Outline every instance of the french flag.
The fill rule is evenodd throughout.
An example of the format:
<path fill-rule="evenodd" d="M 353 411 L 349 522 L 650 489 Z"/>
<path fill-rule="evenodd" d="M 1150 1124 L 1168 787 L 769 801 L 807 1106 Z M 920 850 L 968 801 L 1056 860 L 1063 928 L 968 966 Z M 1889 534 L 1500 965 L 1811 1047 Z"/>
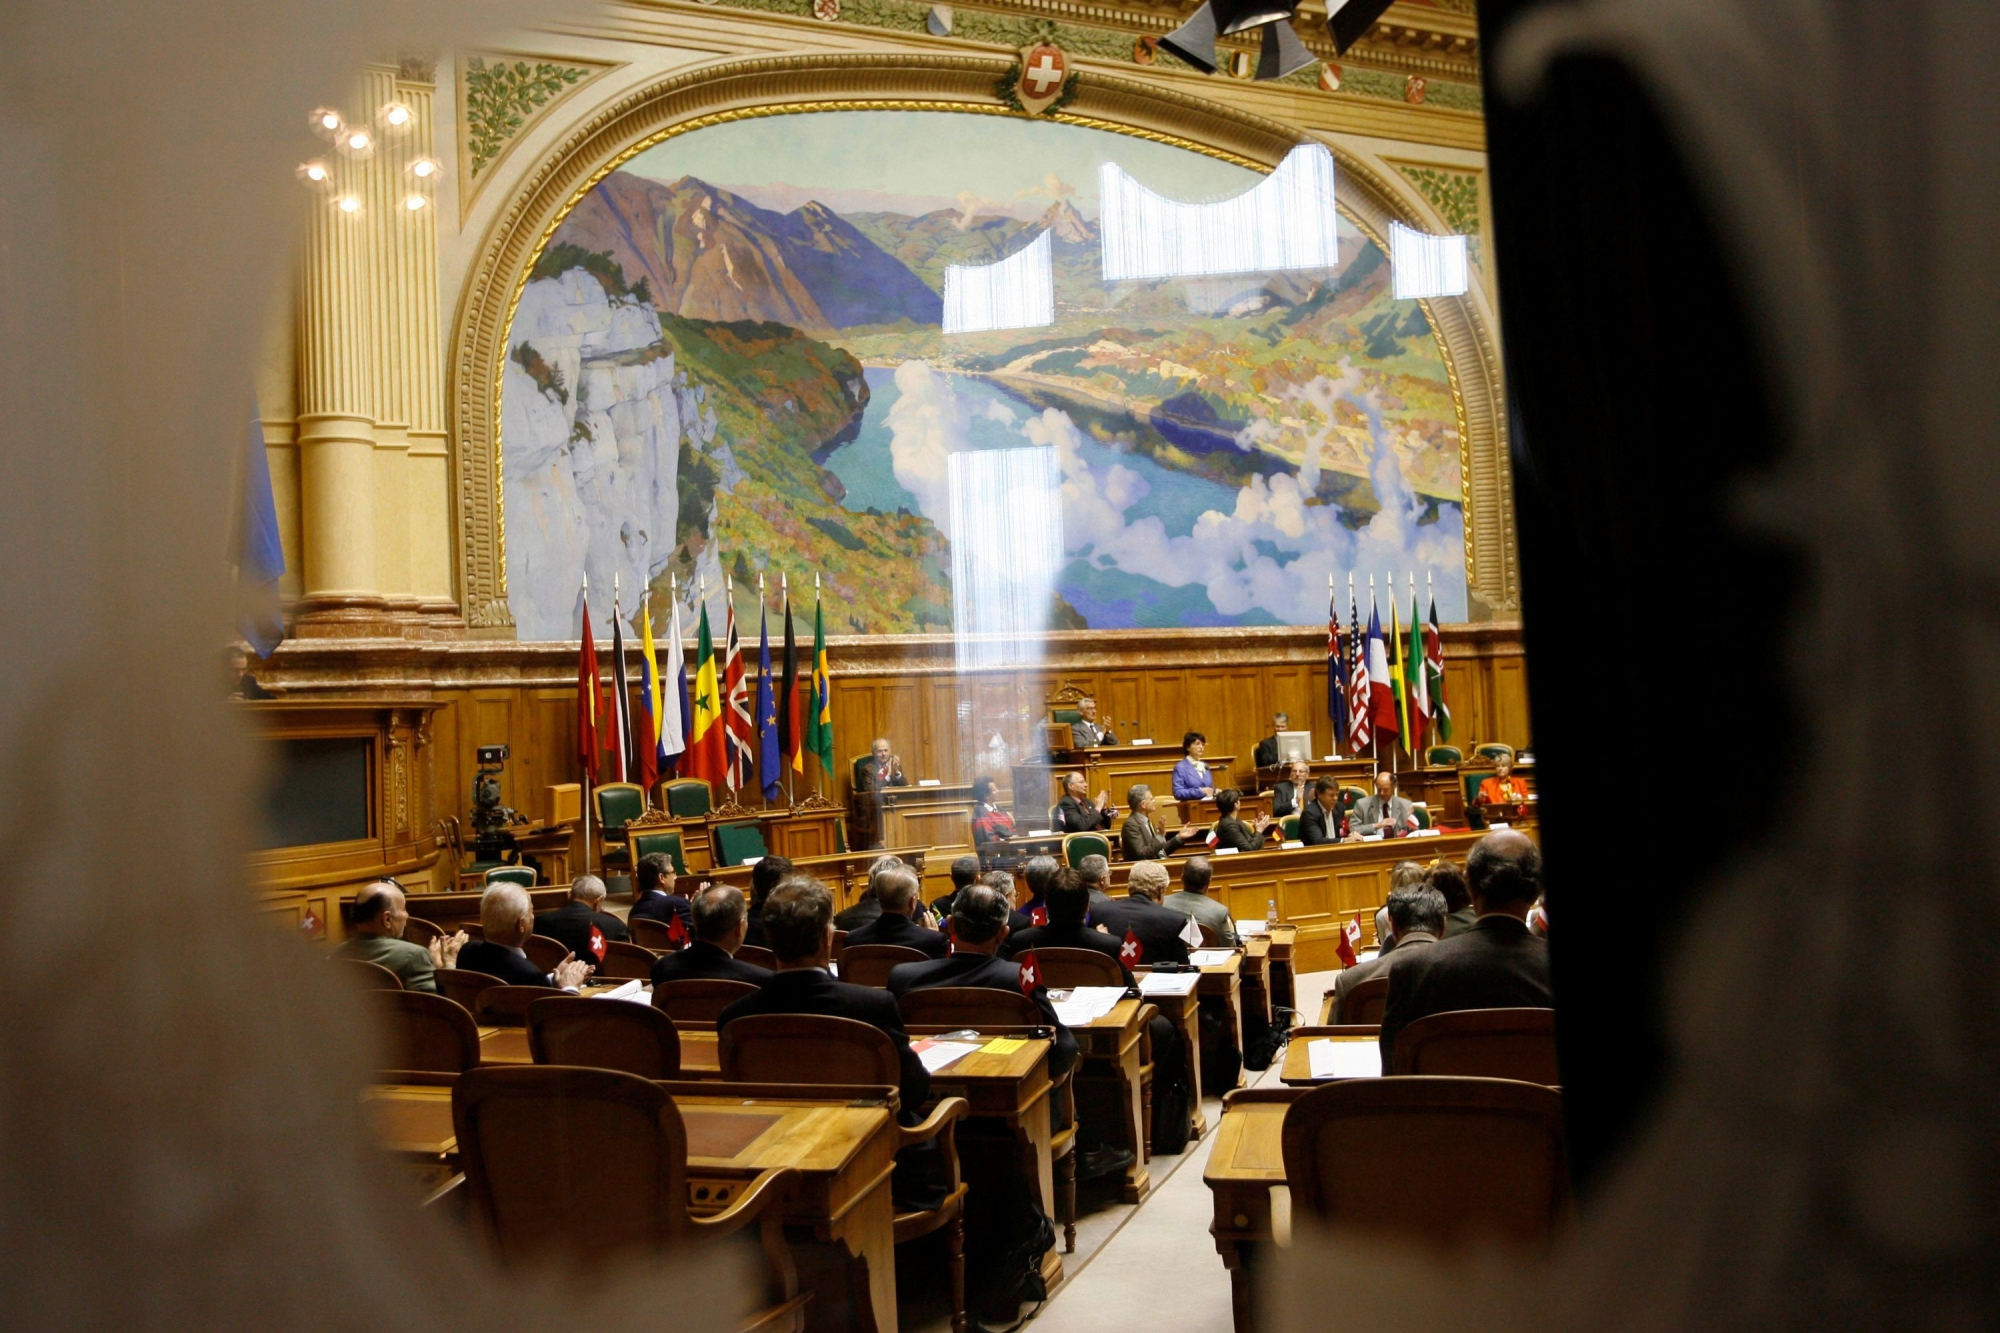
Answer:
<path fill-rule="evenodd" d="M 1367 634 L 1366 647 L 1371 719 L 1375 740 L 1399 735 L 1398 710 L 1377 609 L 1371 600 L 1371 615 Z"/>

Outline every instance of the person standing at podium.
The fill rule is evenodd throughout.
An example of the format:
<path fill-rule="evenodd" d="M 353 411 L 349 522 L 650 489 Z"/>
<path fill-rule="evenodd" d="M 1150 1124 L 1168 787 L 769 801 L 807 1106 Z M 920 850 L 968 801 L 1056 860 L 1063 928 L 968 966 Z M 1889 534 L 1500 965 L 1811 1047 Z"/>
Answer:
<path fill-rule="evenodd" d="M 858 847 L 877 847 L 883 845 L 883 810 L 880 792 L 885 788 L 907 786 L 909 781 L 902 768 L 899 756 L 893 753 L 886 737 L 873 740 L 870 753 L 856 760 L 853 767 L 853 787 L 856 819 L 869 823 L 864 840 L 858 840 Z"/>
<path fill-rule="evenodd" d="M 1080 771 L 1073 771 L 1066 775 L 1064 793 L 1056 809 L 1056 827 L 1061 833 L 1076 833 L 1109 830 L 1114 817 L 1110 808 L 1108 792 L 1100 792 L 1094 805 L 1090 800 L 1085 775 Z"/>
<path fill-rule="evenodd" d="M 1100 723 L 1097 703 L 1093 697 L 1085 696 L 1077 701 L 1077 710 L 1081 719 L 1071 725 L 1072 744 L 1079 748 L 1117 745 L 1118 741 L 1107 724 Z"/>
<path fill-rule="evenodd" d="M 1172 774 L 1172 791 L 1176 801 L 1208 800 L 1214 796 L 1214 782 L 1208 767 L 1203 760 L 1206 742 L 1205 734 L 1190 730 L 1183 737 L 1184 758 L 1176 764 Z"/>

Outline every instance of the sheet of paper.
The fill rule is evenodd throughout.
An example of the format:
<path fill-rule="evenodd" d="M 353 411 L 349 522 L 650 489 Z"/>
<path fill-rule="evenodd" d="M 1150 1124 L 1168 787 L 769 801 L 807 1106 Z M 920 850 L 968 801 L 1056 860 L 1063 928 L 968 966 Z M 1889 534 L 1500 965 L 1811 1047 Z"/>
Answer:
<path fill-rule="evenodd" d="M 988 1040 L 982 1048 L 986 1053 L 994 1055 L 1010 1055 L 1021 1049 L 1026 1043 L 1026 1039 L 1019 1037 L 997 1037 Z"/>
<path fill-rule="evenodd" d="M 955 1041 L 927 1040 L 913 1044 L 913 1049 L 928 1072 L 935 1073 L 967 1055 L 980 1049 L 980 1043 Z"/>
<path fill-rule="evenodd" d="M 1235 951 L 1226 949 L 1203 949 L 1193 951 L 1190 956 L 1190 962 L 1197 967 L 1219 966 L 1227 962 Z"/>
<path fill-rule="evenodd" d="M 1433 827 L 1431 828 L 1422 828 L 1411 830 L 1407 836 L 1413 838 L 1441 837 L 1443 830 Z"/>
<path fill-rule="evenodd" d="M 1034 829 L 1028 831 L 1028 837 L 1046 837 L 1053 836 L 1053 830 L 1049 829 Z"/>
<path fill-rule="evenodd" d="M 1124 987 L 1077 987 L 1064 999 L 1052 1000 L 1059 1020 L 1067 1027 L 1085 1026 L 1109 1012 L 1124 996 Z"/>
<path fill-rule="evenodd" d="M 1280 844 L 1281 849 L 1302 849 L 1305 845 L 1302 840 L 1286 840 Z"/>
<path fill-rule="evenodd" d="M 1233 847 L 1226 848 L 1215 848 L 1211 854 L 1217 856 L 1238 854 L 1241 849 Z"/>
<path fill-rule="evenodd" d="M 594 998 L 626 1000 L 646 1004 L 650 1003 L 650 996 L 644 992 L 643 981 L 633 978 L 611 990 L 598 993 Z"/>
<path fill-rule="evenodd" d="M 1200 974 L 1195 972 L 1179 973 L 1156 973 L 1147 974 L 1139 980 L 1139 988 L 1144 996 L 1160 995 L 1183 996 L 1193 990 L 1200 980 Z"/>
<path fill-rule="evenodd" d="M 1308 1041 L 1308 1056 L 1311 1076 L 1316 1079 L 1379 1077 L 1381 1073 L 1381 1060 L 1378 1040 L 1372 1039 L 1329 1039 L 1321 1038 Z"/>
<path fill-rule="evenodd" d="M 1488 825 L 1489 830 L 1493 831 L 1506 830 L 1511 827 L 1508 822 L 1500 821 L 1490 821 Z"/>
<path fill-rule="evenodd" d="M 1236 920 L 1235 925 L 1236 932 L 1240 936 L 1269 934 L 1270 924 L 1267 920 L 1257 920 Z"/>

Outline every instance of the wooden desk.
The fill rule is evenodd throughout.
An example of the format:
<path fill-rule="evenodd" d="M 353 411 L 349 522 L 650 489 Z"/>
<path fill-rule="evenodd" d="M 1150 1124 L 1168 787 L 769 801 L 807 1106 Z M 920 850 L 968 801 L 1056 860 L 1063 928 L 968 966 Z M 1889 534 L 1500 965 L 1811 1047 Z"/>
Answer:
<path fill-rule="evenodd" d="M 1120 1195 L 1126 1203 L 1139 1203 L 1150 1191 L 1140 1066 L 1140 1001 L 1127 998 L 1088 1025 L 1070 1028 L 1079 1046 L 1079 1065 L 1076 1079 L 1078 1116 L 1109 1124 L 1116 1133 L 1106 1138 L 1130 1148 L 1135 1159 L 1126 1172 Z"/>
<path fill-rule="evenodd" d="M 1372 790 L 1372 775 L 1377 766 L 1375 762 L 1365 757 L 1350 757 L 1331 760 L 1320 759 L 1308 761 L 1311 778 L 1332 777 L 1338 784 Z M 1252 786 L 1259 792 L 1269 791 L 1279 783 L 1290 780 L 1290 766 L 1280 765 L 1267 768 L 1256 768 L 1251 775 Z"/>
<path fill-rule="evenodd" d="M 1243 941 L 1243 960 L 1241 968 L 1241 995 L 1245 1014 L 1259 1016 L 1268 1028 L 1274 1019 L 1269 981 L 1269 962 L 1270 940 L 1268 936 L 1251 936 Z"/>
<path fill-rule="evenodd" d="M 914 777 L 910 786 L 885 788 L 875 792 L 880 816 L 880 842 L 886 846 L 927 846 L 942 857 L 947 850 L 953 856 L 973 852 L 972 816 L 973 802 L 971 785 L 965 783 L 947 784 L 934 787 L 916 786 Z"/>
<path fill-rule="evenodd" d="M 1252 1333 L 1258 1327 L 1254 1293 L 1255 1273 L 1277 1237 L 1289 1234 L 1289 1199 L 1282 1153 L 1282 1129 L 1285 1112 L 1303 1089 L 1246 1089 L 1227 1097 L 1203 1179 L 1212 1192 L 1213 1216 L 1210 1230 L 1231 1279 L 1233 1324 L 1237 1333 Z"/>
<path fill-rule="evenodd" d="M 1280 923 L 1262 935 L 1242 936 L 1247 949 L 1253 943 L 1258 944 L 1266 961 L 1269 1004 L 1274 1008 L 1297 1009 L 1292 959 L 1297 937 L 1297 927 Z"/>
<path fill-rule="evenodd" d="M 887 849 L 856 851 L 830 856 L 794 860 L 794 872 L 813 877 L 828 885 L 834 892 L 836 911 L 852 906 L 860 899 L 866 887 L 869 867 L 882 856 L 892 854 L 900 858 L 920 875 L 925 874 L 927 864 L 939 865 L 949 885 L 949 858 L 937 859 L 928 848 L 920 846 L 897 846 Z M 736 886 L 748 896 L 753 868 L 745 865 L 717 869 L 703 876 L 716 882 Z"/>
<path fill-rule="evenodd" d="M 1240 1055 L 1244 1048 L 1241 1007 L 1243 953 L 1235 952 L 1225 962 L 1201 968 L 1201 979 L 1197 986 L 1197 994 L 1200 998 L 1217 1000 L 1225 1013 L 1220 1035 Z M 1227 1094 L 1231 1088 L 1209 1088 L 1209 1094 Z"/>
<path fill-rule="evenodd" d="M 569 823 L 554 825 L 540 823 L 510 830 L 520 857 L 536 869 L 538 884 L 567 888 L 572 882 L 571 850 L 579 831 L 578 825 Z"/>
<path fill-rule="evenodd" d="M 715 1080 L 720 1078 L 719 1059 L 719 1039 L 713 1028 L 679 1027 L 677 1031 L 680 1046 L 681 1078 L 688 1080 Z M 482 1064 L 533 1064 L 525 1026 L 480 1026 L 479 1031 Z"/>
<path fill-rule="evenodd" d="M 804 1177 L 780 1206 L 798 1263 L 802 1287 L 814 1295 L 807 1307 L 808 1328 L 831 1332 L 855 1328 L 890 1333 L 897 1329 L 893 1221 L 889 1184 L 897 1141 L 895 1118 L 885 1102 L 827 1098 L 801 1087 L 797 1097 L 733 1097 L 719 1084 L 714 1094 L 673 1092 L 689 1135 L 688 1181 L 690 1209 L 700 1216 L 720 1211 L 744 1184 L 766 1169 L 793 1168 Z M 364 1092 L 364 1105 L 380 1144 L 400 1157 L 457 1167 L 457 1150 L 449 1087 L 385 1085 Z M 703 1141 L 719 1145 L 743 1144 L 727 1156 L 701 1156 Z M 730 1124 L 745 1119 L 771 1122 L 742 1143 L 752 1129 Z"/>
<path fill-rule="evenodd" d="M 841 854 L 840 810 L 831 803 L 822 801 L 818 806 L 800 805 L 789 809 L 762 813 L 757 818 L 770 853 L 795 861 L 811 858 Z"/>
<path fill-rule="evenodd" d="M 1190 1130 L 1192 1140 L 1197 1141 L 1206 1134 L 1208 1127 L 1203 1099 L 1201 1076 L 1199 1009 L 1200 996 L 1198 986 L 1181 995 L 1146 995 L 1143 1002 L 1154 1004 L 1175 1026 L 1182 1038 L 1191 1092 Z M 1146 968 L 1135 969 L 1135 978 L 1151 970 Z"/>
<path fill-rule="evenodd" d="M 1308 1044 L 1316 1039 L 1355 1040 L 1379 1041 L 1379 1025 L 1351 1025 L 1339 1026 L 1323 1025 L 1295 1029 L 1292 1040 L 1287 1046 L 1279 1080 L 1289 1087 L 1310 1087 L 1339 1080 L 1331 1078 L 1316 1078 L 1311 1072 Z"/>
<path fill-rule="evenodd" d="M 1148 785 L 1159 802 L 1157 816 L 1162 828 L 1178 827 L 1172 785 L 1172 771 L 1184 755 L 1179 744 L 1112 746 L 1064 752 L 1046 762 L 1014 765 L 1014 812 L 1018 828 L 1045 827 L 1049 811 L 1061 800 L 1063 779 L 1072 771 L 1082 771 L 1092 800 L 1100 790 L 1110 794 L 1114 808 L 1126 809 L 1129 788 L 1140 783 Z M 1229 786 L 1234 756 L 1215 754 L 1204 756 L 1216 788 Z"/>

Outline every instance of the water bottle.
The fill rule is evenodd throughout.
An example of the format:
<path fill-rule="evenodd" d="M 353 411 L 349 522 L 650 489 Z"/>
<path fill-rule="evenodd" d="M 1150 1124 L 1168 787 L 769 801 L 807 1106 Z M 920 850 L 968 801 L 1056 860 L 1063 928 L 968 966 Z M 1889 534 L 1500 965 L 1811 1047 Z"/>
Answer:
<path fill-rule="evenodd" d="M 1275 899 L 1268 900 L 1266 922 L 1268 927 L 1275 927 L 1279 921 L 1279 915 Z"/>

